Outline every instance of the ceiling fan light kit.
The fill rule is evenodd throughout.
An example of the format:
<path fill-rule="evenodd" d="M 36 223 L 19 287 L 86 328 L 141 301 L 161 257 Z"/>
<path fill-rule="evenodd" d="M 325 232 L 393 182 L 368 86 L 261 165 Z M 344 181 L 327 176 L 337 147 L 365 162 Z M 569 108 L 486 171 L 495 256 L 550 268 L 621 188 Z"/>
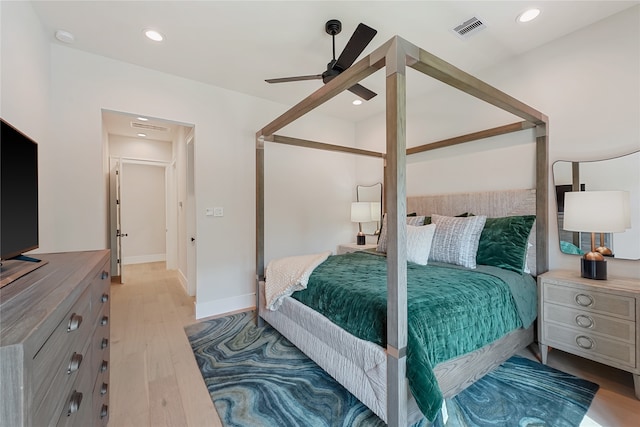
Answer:
<path fill-rule="evenodd" d="M 342 25 L 340 21 L 336 19 L 331 19 L 325 23 L 325 31 L 332 36 L 332 48 L 333 58 L 327 65 L 327 69 L 321 74 L 270 79 L 264 80 L 268 83 L 278 83 L 308 80 L 321 80 L 326 84 L 351 66 L 378 32 L 364 24 L 360 23 L 352 35 L 339 57 L 336 60 L 335 45 L 335 36 L 340 33 L 342 29 Z M 366 100 L 373 98 L 377 94 L 362 86 L 358 83 L 348 89 L 348 90 Z"/>

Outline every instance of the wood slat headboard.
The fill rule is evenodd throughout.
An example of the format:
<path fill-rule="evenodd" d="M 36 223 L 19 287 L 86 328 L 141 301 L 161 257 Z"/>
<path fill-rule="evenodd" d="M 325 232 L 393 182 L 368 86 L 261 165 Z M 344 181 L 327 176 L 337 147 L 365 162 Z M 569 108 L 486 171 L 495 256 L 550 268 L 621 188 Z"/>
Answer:
<path fill-rule="evenodd" d="M 521 190 L 511 190 L 469 193 L 458 193 L 407 197 L 407 213 L 415 212 L 419 215 L 429 215 L 436 214 L 448 216 L 455 216 L 467 212 L 477 215 L 485 215 L 489 217 L 499 217 L 519 215 L 536 215 L 536 189 L 523 189 Z M 527 253 L 527 263 L 532 275 L 536 276 L 536 224 L 535 221 L 528 242 L 532 244 Z"/>

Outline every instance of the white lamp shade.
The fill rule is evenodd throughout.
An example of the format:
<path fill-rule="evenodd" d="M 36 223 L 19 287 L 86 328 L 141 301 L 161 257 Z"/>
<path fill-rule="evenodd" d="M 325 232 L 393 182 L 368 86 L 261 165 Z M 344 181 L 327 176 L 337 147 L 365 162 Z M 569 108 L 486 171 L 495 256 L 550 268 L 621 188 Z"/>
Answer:
<path fill-rule="evenodd" d="M 372 216 L 372 211 L 371 202 L 352 202 L 351 207 L 351 222 L 369 222 L 373 221 Z"/>
<path fill-rule="evenodd" d="M 577 231 L 601 233 L 608 233 L 621 232 L 630 227 L 629 198 L 629 193 L 625 191 L 583 191 L 579 192 L 565 192 L 564 216 L 563 229 L 570 231 Z"/>
<path fill-rule="evenodd" d="M 371 207 L 371 221 L 380 221 L 381 217 L 381 203 L 379 202 L 372 202 L 370 203 Z"/>

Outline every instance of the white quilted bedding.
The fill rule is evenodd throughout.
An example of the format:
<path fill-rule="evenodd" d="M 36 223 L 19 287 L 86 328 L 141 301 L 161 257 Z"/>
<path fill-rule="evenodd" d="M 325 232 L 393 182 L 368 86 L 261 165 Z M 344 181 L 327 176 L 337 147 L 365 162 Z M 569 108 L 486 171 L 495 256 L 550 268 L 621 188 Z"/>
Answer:
<path fill-rule="evenodd" d="M 285 297 L 277 311 L 272 311 L 263 306 L 259 308 L 260 316 L 314 361 L 382 419 L 386 421 L 386 350 L 375 344 L 355 337 L 336 325 L 320 314 L 290 297 Z M 408 410 L 409 426 L 423 417 L 414 399 L 410 396 Z M 264 283 L 260 283 L 260 290 L 264 300 Z"/>

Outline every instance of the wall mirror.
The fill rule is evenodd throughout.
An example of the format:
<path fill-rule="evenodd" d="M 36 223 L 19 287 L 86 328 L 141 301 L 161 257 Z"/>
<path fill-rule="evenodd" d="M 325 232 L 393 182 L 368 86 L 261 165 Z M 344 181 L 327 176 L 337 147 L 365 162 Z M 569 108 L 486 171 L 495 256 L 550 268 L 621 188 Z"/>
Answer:
<path fill-rule="evenodd" d="M 375 202 L 379 204 L 380 208 L 380 216 L 381 218 L 382 206 L 382 183 L 378 183 L 368 186 L 359 185 L 356 187 L 357 199 L 358 202 Z M 360 230 L 366 235 L 375 235 L 379 232 L 381 225 L 381 221 L 374 221 L 372 222 L 368 222 L 360 223 Z"/>
<path fill-rule="evenodd" d="M 591 248 L 591 238 L 590 233 L 580 233 L 563 230 L 564 204 L 564 194 L 568 191 L 597 191 L 620 190 L 628 191 L 630 195 L 631 228 L 622 233 L 606 233 L 601 236 L 596 234 L 596 246 L 602 237 L 606 247 L 612 248 L 614 258 L 636 260 L 640 259 L 640 150 L 620 157 L 594 161 L 556 161 L 553 165 L 553 173 L 556 195 L 560 248 L 563 253 L 572 254 L 579 254 L 583 252 L 589 252 Z"/>

